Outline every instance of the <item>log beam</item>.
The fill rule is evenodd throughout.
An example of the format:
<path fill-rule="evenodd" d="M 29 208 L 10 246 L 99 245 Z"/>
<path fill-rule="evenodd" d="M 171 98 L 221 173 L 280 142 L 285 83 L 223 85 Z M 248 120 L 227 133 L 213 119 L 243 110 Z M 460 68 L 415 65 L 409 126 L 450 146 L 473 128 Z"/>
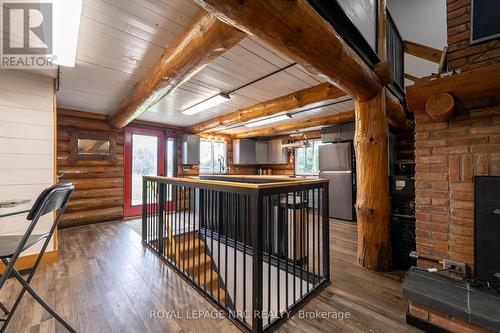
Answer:
<path fill-rule="evenodd" d="M 382 271 L 390 269 L 392 264 L 392 256 L 390 238 L 390 206 L 388 172 L 388 130 L 385 111 L 386 105 L 384 92 L 382 90 L 377 97 L 367 102 L 355 101 L 355 108 L 356 126 L 355 137 L 357 190 L 356 207 L 356 212 L 358 228 L 358 243 L 357 258 L 360 265 L 371 270 Z"/>
<path fill-rule="evenodd" d="M 448 93 L 439 93 L 431 96 L 426 102 L 425 106 L 426 112 L 430 117 L 433 121 L 442 122 L 447 121 L 453 117 L 455 109 L 455 104 L 453 96 Z"/>
<path fill-rule="evenodd" d="M 376 75 L 369 67 L 343 40 L 331 25 L 320 16 L 306 0 L 286 1 L 282 0 L 270 1 L 241 1 L 219 0 L 192 0 L 197 4 L 223 21 L 237 28 L 270 44 L 283 54 L 300 64 L 311 73 L 321 76 L 358 100 L 365 101 L 373 99 L 382 88 L 382 84 Z"/>
<path fill-rule="evenodd" d="M 391 62 L 386 60 L 378 63 L 374 66 L 374 71 L 384 85 L 389 85 L 394 82 L 394 75 Z"/>
<path fill-rule="evenodd" d="M 411 81 L 416 82 L 418 79 L 419 81 L 419 78 L 415 76 L 408 73 L 406 73 L 405 72 L 404 77 L 407 79 Z"/>
<path fill-rule="evenodd" d="M 434 76 L 427 79 L 421 79 L 413 85 L 407 88 L 407 103 L 409 111 L 414 112 L 418 112 L 425 111 L 425 103 L 432 95 L 440 93 L 448 93 L 454 97 L 456 101 L 462 103 L 464 102 L 495 97 L 500 96 L 500 64 L 496 64 L 447 76 Z"/>
<path fill-rule="evenodd" d="M 192 126 L 188 127 L 187 131 L 195 134 L 206 132 L 222 126 L 228 126 L 245 122 L 262 117 L 266 117 L 274 115 L 278 113 L 304 107 L 308 105 L 326 100 L 335 99 L 346 95 L 345 93 L 336 87 L 329 83 L 323 83 L 313 87 L 301 90 L 290 94 L 266 101 L 220 116 L 208 120 Z"/>
<path fill-rule="evenodd" d="M 185 29 L 164 51 L 162 56 L 141 81 L 137 83 L 133 90 L 121 104 L 119 108 L 107 121 L 112 128 L 118 129 L 122 128 L 160 100 L 164 96 L 204 68 L 208 63 L 219 55 L 232 47 L 245 37 L 245 34 L 219 20 L 205 11 L 200 11 Z"/>
<path fill-rule="evenodd" d="M 268 136 L 275 136 L 283 133 L 288 132 L 321 126 L 331 125 L 345 122 L 354 121 L 354 114 L 353 110 L 348 112 L 337 113 L 332 115 L 324 116 L 312 119 L 294 121 L 281 125 L 259 129 L 251 131 L 236 134 L 234 137 L 237 138 L 246 138 Z"/>
<path fill-rule="evenodd" d="M 443 51 L 427 46 L 417 43 L 409 41 L 404 41 L 404 49 L 405 53 L 427 60 L 435 63 L 440 64 L 442 56 Z"/>
<path fill-rule="evenodd" d="M 400 129 L 408 131 L 412 130 L 414 126 L 406 118 L 406 113 L 399 99 L 395 97 L 392 93 L 385 89 L 386 99 L 386 117 L 388 122 L 393 126 Z"/>

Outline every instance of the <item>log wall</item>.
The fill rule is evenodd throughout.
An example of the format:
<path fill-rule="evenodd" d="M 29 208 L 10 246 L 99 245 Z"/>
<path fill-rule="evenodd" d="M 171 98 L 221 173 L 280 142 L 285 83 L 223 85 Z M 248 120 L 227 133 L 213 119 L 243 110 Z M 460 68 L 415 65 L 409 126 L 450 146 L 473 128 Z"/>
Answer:
<path fill-rule="evenodd" d="M 123 130 L 112 130 L 105 121 L 105 115 L 62 109 L 58 109 L 57 154 L 57 171 L 59 182 L 72 182 L 75 186 L 75 190 L 66 210 L 61 223 L 61 227 L 67 227 L 120 219 L 123 217 Z M 114 132 L 116 139 L 116 164 L 106 160 L 81 160 L 74 163 L 70 163 L 70 128 L 103 132 L 105 133 Z"/>

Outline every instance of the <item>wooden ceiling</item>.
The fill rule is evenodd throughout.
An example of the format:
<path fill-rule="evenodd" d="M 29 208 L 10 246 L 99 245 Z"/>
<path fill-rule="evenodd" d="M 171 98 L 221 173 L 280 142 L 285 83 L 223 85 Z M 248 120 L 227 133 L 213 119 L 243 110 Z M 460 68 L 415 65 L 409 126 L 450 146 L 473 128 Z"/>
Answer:
<path fill-rule="evenodd" d="M 163 51 L 189 24 L 200 8 L 186 0 L 136 1 L 132 0 L 83 0 L 83 6 L 77 54 L 77 65 L 73 68 L 61 67 L 61 85 L 58 94 L 58 107 L 110 114 L 118 110 L 121 101 L 127 97 L 136 83 L 144 77 L 147 71 L 160 57 Z M 253 37 L 245 37 L 241 42 L 218 57 L 192 78 L 171 92 L 157 104 L 141 115 L 138 119 L 180 126 L 189 126 L 249 106 L 321 84 L 326 81 L 318 76 L 309 74 L 306 70 L 261 41 Z M 230 101 L 192 116 L 183 115 L 181 111 L 218 93 L 231 91 L 254 81 L 258 81 L 233 92 Z M 302 111 L 312 106 L 296 110 L 298 119 L 352 110 L 352 102 L 333 104 L 331 100 L 315 104 L 310 111 Z M 229 129 L 225 133 L 236 133 L 246 130 L 242 127 Z M 260 79 L 276 71 L 276 73 L 264 79 Z"/>
<path fill-rule="evenodd" d="M 57 95 L 59 107 L 100 113 L 109 115 L 119 110 L 120 103 L 131 94 L 133 88 L 161 56 L 163 52 L 185 29 L 191 22 L 200 8 L 190 0 L 83 0 L 83 4 L 76 64 L 75 68 L 61 67 L 60 88 Z M 322 76 L 311 74 L 286 56 L 256 37 L 248 36 L 235 46 L 218 57 L 189 80 L 173 90 L 157 104 L 140 116 L 139 120 L 173 125 L 179 127 L 191 127 L 202 122 L 309 88 L 326 82 Z M 286 112 L 296 114 L 295 119 L 304 119 L 353 110 L 353 105 L 350 99 L 344 102 L 340 99 L 329 100 Z M 181 111 L 219 93 L 233 91 L 231 101 L 191 116 L 184 115 Z M 230 126 L 224 133 L 236 134 L 249 130 L 242 126 Z M 40 71 L 42 75 L 56 76 L 55 72 Z M 273 125 L 294 121 L 290 119 Z"/>

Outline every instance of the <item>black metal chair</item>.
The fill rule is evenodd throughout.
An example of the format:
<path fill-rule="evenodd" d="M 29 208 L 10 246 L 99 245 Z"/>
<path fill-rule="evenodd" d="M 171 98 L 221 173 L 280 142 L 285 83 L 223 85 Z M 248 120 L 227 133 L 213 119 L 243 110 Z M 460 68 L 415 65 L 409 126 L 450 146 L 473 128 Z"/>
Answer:
<path fill-rule="evenodd" d="M 3 324 L 0 329 L 0 333 L 5 332 L 25 292 L 28 291 L 35 300 L 70 332 L 77 332 L 56 313 L 31 287 L 30 283 L 38 267 L 51 238 L 55 231 L 61 219 L 70 197 L 74 189 L 73 184 L 56 184 L 44 190 L 37 199 L 27 216 L 27 220 L 31 221 L 24 235 L 4 236 L 0 236 L 0 259 L 6 266 L 4 273 L 0 277 L 0 291 L 11 274 L 22 285 L 22 289 L 17 298 L 14 304 L 10 310 L 0 303 L 0 309 L 4 314 L 0 319 Z M 33 267 L 30 272 L 26 281 L 22 276 L 14 267 L 15 263 L 24 250 L 45 239 L 45 240 Z M 43 234 L 32 234 L 40 218 L 45 215 L 56 210 L 56 215 L 53 223 L 49 231 Z"/>

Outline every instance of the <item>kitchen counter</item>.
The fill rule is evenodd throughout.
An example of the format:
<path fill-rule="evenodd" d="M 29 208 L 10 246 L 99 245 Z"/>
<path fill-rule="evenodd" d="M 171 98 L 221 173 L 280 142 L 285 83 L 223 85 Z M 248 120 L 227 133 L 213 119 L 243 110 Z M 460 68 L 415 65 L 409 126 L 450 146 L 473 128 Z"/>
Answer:
<path fill-rule="evenodd" d="M 262 189 L 267 188 L 276 188 L 281 187 L 328 183 L 329 179 L 309 178 L 300 178 L 287 176 L 267 175 L 202 175 L 197 177 L 187 177 L 183 178 L 179 177 L 172 177 L 144 176 L 145 179 L 170 181 L 176 183 L 193 183 L 213 185 L 219 185 L 231 187 Z"/>
<path fill-rule="evenodd" d="M 300 185 L 316 183 L 326 183 L 330 180 L 326 179 L 319 179 L 319 177 L 304 177 L 298 176 L 276 175 L 201 175 L 195 178 L 202 180 L 220 181 L 227 182 L 233 182 L 251 184 L 261 185 L 260 188 L 265 187 L 275 187 L 283 185 Z"/>

